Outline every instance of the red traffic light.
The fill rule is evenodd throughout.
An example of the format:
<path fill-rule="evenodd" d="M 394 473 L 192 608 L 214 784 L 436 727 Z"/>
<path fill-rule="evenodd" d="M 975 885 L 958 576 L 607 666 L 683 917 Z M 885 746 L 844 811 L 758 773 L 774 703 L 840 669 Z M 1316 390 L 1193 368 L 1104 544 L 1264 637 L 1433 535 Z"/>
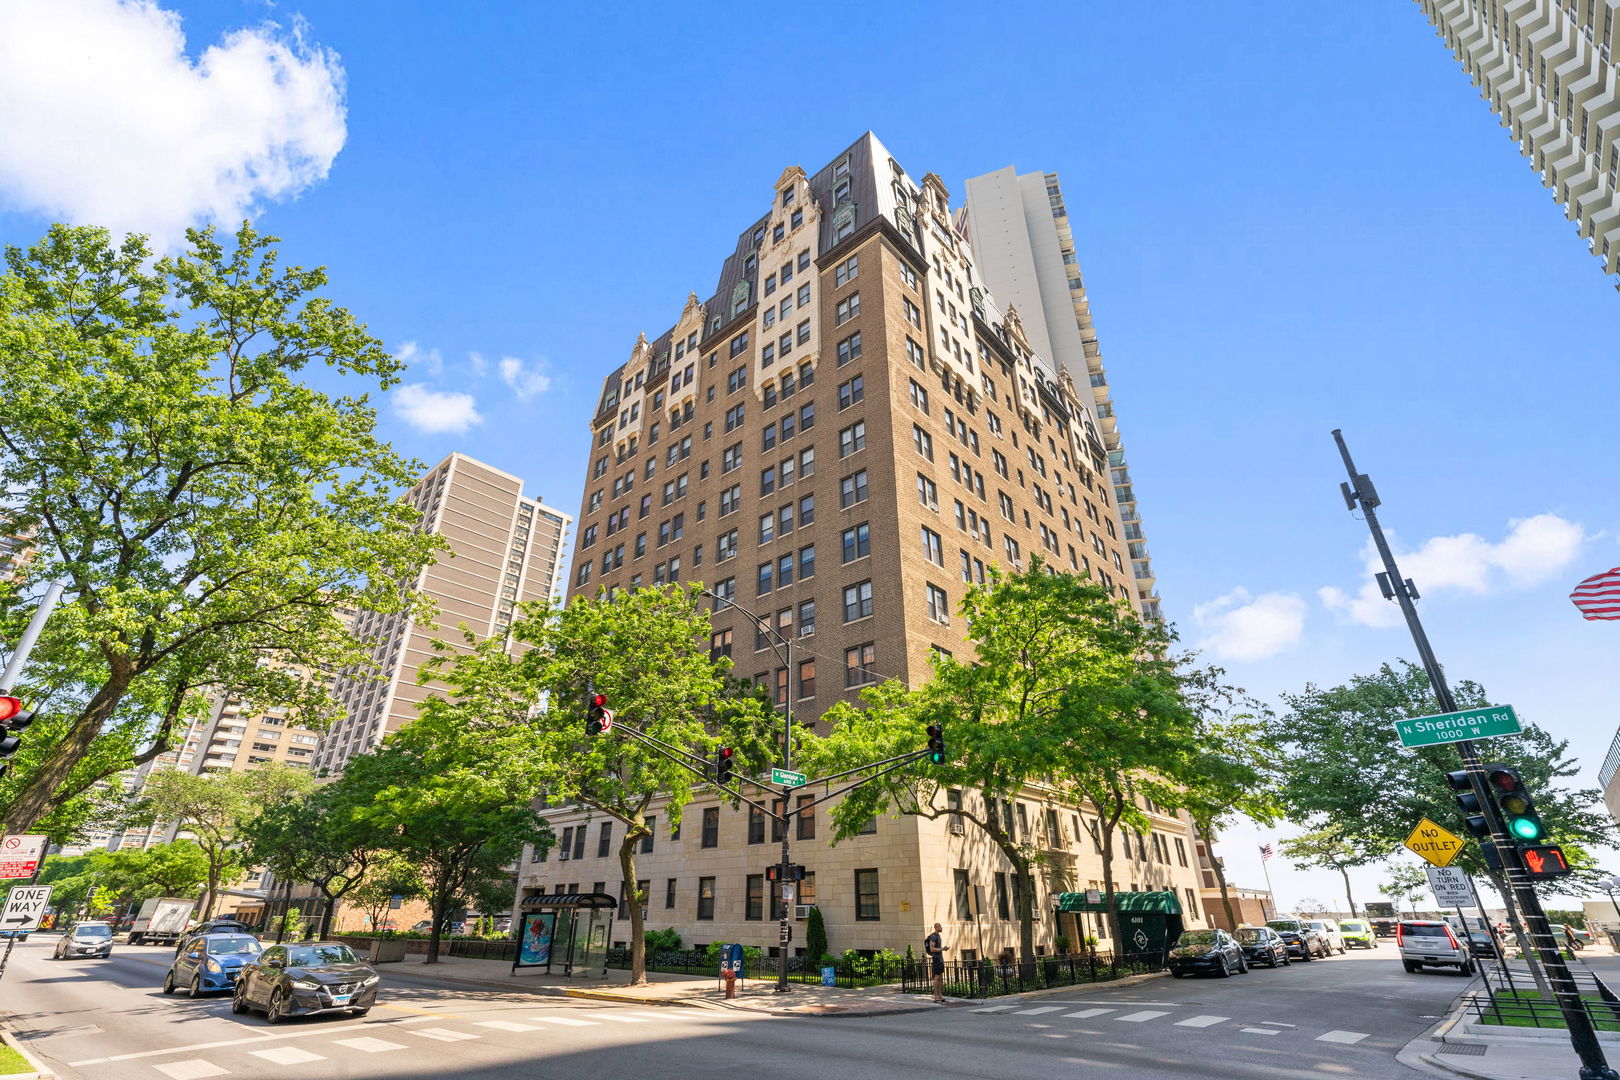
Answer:
<path fill-rule="evenodd" d="M 594 695 L 593 694 L 592 703 L 593 707 L 603 707 L 606 703 L 606 699 L 605 695 L 599 693 Z"/>
<path fill-rule="evenodd" d="M 10 720 L 23 711 L 23 703 L 19 698 L 12 696 L 0 696 L 0 723 Z"/>
<path fill-rule="evenodd" d="M 1520 785 L 1521 781 L 1520 777 L 1516 770 L 1500 767 L 1490 771 L 1487 776 L 1487 780 L 1490 785 L 1502 791 L 1511 791 Z"/>
<path fill-rule="evenodd" d="M 722 747 L 719 751 L 719 755 L 722 760 L 729 760 L 733 758 L 734 754 L 734 749 L 729 747 Z"/>

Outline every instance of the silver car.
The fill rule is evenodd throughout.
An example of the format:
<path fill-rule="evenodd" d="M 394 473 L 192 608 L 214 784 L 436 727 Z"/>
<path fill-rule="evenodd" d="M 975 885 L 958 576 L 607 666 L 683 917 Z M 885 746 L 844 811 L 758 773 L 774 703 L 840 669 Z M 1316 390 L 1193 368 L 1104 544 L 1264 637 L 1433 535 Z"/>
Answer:
<path fill-rule="evenodd" d="M 79 922 L 60 938 L 53 952 L 53 958 L 59 960 L 75 958 L 107 958 L 111 954 L 113 931 L 109 922 Z"/>

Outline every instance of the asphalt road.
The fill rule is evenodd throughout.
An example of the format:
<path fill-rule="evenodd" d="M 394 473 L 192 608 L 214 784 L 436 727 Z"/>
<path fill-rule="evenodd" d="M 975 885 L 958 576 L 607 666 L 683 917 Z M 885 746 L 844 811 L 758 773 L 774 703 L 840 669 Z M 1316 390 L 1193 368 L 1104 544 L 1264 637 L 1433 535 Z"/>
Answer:
<path fill-rule="evenodd" d="M 1396 1051 L 1433 1024 L 1470 981 L 1446 973 L 1404 974 L 1392 948 L 1225 979 L 1152 980 L 1126 989 L 1081 988 L 1059 995 L 866 1018 L 804 1018 L 688 1008 L 640 1007 L 412 983 L 384 971 L 384 992 L 367 1018 L 305 1018 L 271 1028 L 261 1016 L 234 1017 L 224 996 L 196 1001 L 162 995 L 159 988 L 172 949 L 117 946 L 111 960 L 55 962 L 48 958 L 55 937 L 40 934 L 16 948 L 0 989 L 0 1009 L 31 1050 L 73 1080 L 200 1080 L 211 1077 L 407 1080 L 414 1077 L 549 1080 L 679 1080 L 780 1072 L 790 1075 L 909 1080 L 1046 1076 L 1156 1080 L 1328 1077 L 1397 1080 L 1420 1076 L 1395 1063 Z"/>

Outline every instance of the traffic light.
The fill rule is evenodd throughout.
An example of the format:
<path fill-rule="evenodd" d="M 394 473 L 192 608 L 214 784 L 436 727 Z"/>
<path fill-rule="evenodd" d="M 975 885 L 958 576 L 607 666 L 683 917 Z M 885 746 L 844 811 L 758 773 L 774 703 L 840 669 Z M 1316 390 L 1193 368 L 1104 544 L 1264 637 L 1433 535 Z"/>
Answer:
<path fill-rule="evenodd" d="M 1528 876 L 1532 878 L 1548 878 L 1559 877 L 1572 873 L 1571 869 L 1559 845 L 1531 845 L 1521 849 L 1522 861 Z"/>
<path fill-rule="evenodd" d="M 34 712 L 24 708 L 22 701 L 17 697 L 0 695 L 0 776 L 4 776 L 9 768 L 9 763 L 3 760 L 13 755 L 20 746 L 21 740 L 16 733 L 25 730 L 34 720 Z"/>
<path fill-rule="evenodd" d="M 1457 794 L 1455 798 L 1464 815 L 1464 824 L 1475 837 L 1481 840 L 1488 840 L 1490 833 L 1490 826 L 1477 797 L 1473 790 L 1468 770 L 1457 770 L 1447 774 L 1448 783 Z M 1489 845 L 1485 845 L 1485 849 L 1489 851 Z"/>
<path fill-rule="evenodd" d="M 599 735 L 611 729 L 613 715 L 611 711 L 606 708 L 606 699 L 605 695 L 599 693 L 592 695 L 586 726 L 587 736 L 594 736 Z"/>
<path fill-rule="evenodd" d="M 807 872 L 803 864 L 790 864 L 788 880 L 796 882 L 804 880 Z M 770 864 L 765 871 L 765 878 L 767 882 L 778 882 L 781 877 L 781 864 Z"/>
<path fill-rule="evenodd" d="M 730 747 L 721 747 L 717 750 L 715 768 L 716 784 L 724 785 L 732 782 L 735 766 L 734 749 Z"/>
<path fill-rule="evenodd" d="M 1522 849 L 1545 840 L 1546 830 L 1523 783 L 1519 770 L 1503 764 L 1484 765 L 1488 789 L 1501 810 L 1506 833 Z"/>
<path fill-rule="evenodd" d="M 928 737 L 927 748 L 929 761 L 937 765 L 946 763 L 946 755 L 942 725 L 938 723 L 927 725 L 926 732 Z"/>

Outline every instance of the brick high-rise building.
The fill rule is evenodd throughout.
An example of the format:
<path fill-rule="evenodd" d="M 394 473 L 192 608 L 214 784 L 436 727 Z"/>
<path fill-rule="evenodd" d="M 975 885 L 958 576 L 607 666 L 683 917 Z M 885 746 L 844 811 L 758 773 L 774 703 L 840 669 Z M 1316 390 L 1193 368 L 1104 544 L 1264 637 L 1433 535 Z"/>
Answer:
<path fill-rule="evenodd" d="M 1602 259 L 1605 273 L 1620 273 L 1620 244 L 1615 231 L 1620 218 L 1620 76 L 1614 56 L 1618 0 L 1417 0 L 1418 4 L 1490 106 L 1595 255 Z"/>
<path fill-rule="evenodd" d="M 419 625 L 407 617 L 362 613 L 354 616 L 353 630 L 362 640 L 373 641 L 377 671 L 347 672 L 337 678 L 334 689 L 346 712 L 325 734 L 315 756 L 316 767 L 336 774 L 352 756 L 378 745 L 384 736 L 416 718 L 418 703 L 435 690 L 416 683 L 422 665 L 438 654 L 432 646 L 435 639 L 463 645 L 458 627 L 464 623 L 478 638 L 505 634 L 518 603 L 552 597 L 559 589 L 563 548 L 571 518 L 523 494 L 522 479 L 458 453 L 451 453 L 402 497 L 424 514 L 423 528 L 448 540 L 451 550 L 422 572 L 413 587 L 437 601 L 436 628 Z"/>
<path fill-rule="evenodd" d="M 791 672 L 745 616 L 725 606 L 714 615 L 712 648 L 731 657 L 737 674 L 768 685 L 807 723 L 869 684 L 891 676 L 917 685 L 929 675 L 931 653 L 967 650 L 957 604 L 991 564 L 1023 569 L 1036 554 L 1062 569 L 1086 572 L 1128 601 L 1137 600 L 1092 396 L 1035 349 L 1017 311 L 989 296 L 969 242 L 952 221 L 946 185 L 933 173 L 915 181 L 870 132 L 813 174 L 789 166 L 766 193 L 770 208 L 742 230 L 707 301 L 691 294 L 670 330 L 635 342 L 626 363 L 607 377 L 594 421 L 571 592 L 699 579 L 795 640 Z M 935 919 L 949 925 L 956 958 L 1016 945 L 1009 868 L 978 831 L 959 822 L 904 817 L 874 821 L 872 831 L 831 848 L 811 818 L 797 823 L 792 857 L 810 871 L 797 902 L 821 907 L 836 948 L 905 950 Z M 736 941 L 776 949 L 763 872 L 778 856 L 763 818 L 698 799 L 674 833 L 663 815 L 637 858 L 651 926 L 675 926 L 688 941 Z M 1035 904 L 1042 950 L 1061 932 L 1077 943 L 1075 917 L 1052 918 L 1050 894 L 1101 886 L 1092 812 L 1033 789 L 1003 808 L 1010 829 L 1048 853 Z M 522 892 L 619 888 L 613 822 L 556 809 L 547 814 L 561 841 L 542 861 L 527 852 L 521 874 Z M 1189 831 L 1178 817 L 1149 808 L 1155 834 L 1125 848 L 1116 868 L 1121 888 L 1174 891 L 1194 925 L 1201 923 Z"/>

